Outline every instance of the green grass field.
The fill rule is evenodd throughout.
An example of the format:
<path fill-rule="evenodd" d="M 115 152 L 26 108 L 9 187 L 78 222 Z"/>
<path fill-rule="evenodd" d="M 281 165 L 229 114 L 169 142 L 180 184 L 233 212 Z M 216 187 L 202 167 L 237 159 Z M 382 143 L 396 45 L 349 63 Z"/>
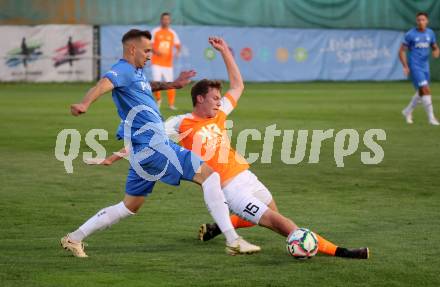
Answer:
<path fill-rule="evenodd" d="M 337 168 L 333 156 L 333 139 L 323 142 L 319 164 L 308 164 L 307 159 L 297 165 L 286 165 L 280 160 L 281 138 L 276 138 L 272 164 L 254 163 L 252 169 L 272 192 L 281 212 L 295 221 L 298 225 L 310 228 L 338 244 L 349 247 L 370 246 L 371 260 L 360 261 L 320 256 L 307 261 L 298 261 L 286 255 L 284 238 L 268 230 L 258 227 L 238 230 L 246 239 L 263 247 L 258 255 L 229 257 L 224 252 L 224 242 L 221 237 L 205 244 L 195 240 L 199 224 L 211 221 L 198 186 L 185 182 L 179 187 L 172 187 L 159 183 L 141 211 L 137 215 L 87 239 L 89 259 L 76 259 L 59 247 L 59 238 L 76 227 L 103 207 L 119 202 L 123 196 L 128 162 L 122 161 L 110 167 L 86 166 L 82 161 L 82 151 L 91 151 L 84 143 L 85 134 L 94 127 L 109 130 L 109 140 L 103 143 L 108 153 L 119 150 L 122 143 L 113 138 L 119 121 L 109 95 L 100 100 L 83 117 L 75 118 L 69 115 L 69 105 L 80 100 L 91 84 L 0 84 L 0 286 L 296 286 L 438 286 L 440 282 L 438 271 L 440 264 L 440 182 L 439 178 L 440 146 L 440 128 L 428 125 L 423 109 L 419 106 L 414 115 L 416 123 L 411 126 L 405 124 L 400 112 L 413 93 L 410 83 L 312 83 L 290 84 L 248 84 L 237 110 L 230 116 L 234 121 L 234 135 L 244 128 L 256 128 L 262 130 L 273 123 L 280 129 L 357 129 L 361 135 L 369 128 L 385 129 L 387 140 L 380 143 L 386 155 L 380 165 L 363 165 L 359 154 L 367 150 L 361 140 L 358 151 L 345 159 L 345 168 Z M 74 174 L 67 174 L 62 163 L 54 157 L 55 140 L 59 131 L 68 128 L 78 129 L 82 135 L 81 152 L 74 162 Z M 177 105 L 182 113 L 191 110 L 188 90 L 178 92 Z M 440 116 L 440 84 L 434 83 L 432 87 L 436 111 Z M 248 141 L 248 151 L 261 152 L 262 142 Z M 164 117 L 170 116 L 171 112 L 164 110 Z"/>

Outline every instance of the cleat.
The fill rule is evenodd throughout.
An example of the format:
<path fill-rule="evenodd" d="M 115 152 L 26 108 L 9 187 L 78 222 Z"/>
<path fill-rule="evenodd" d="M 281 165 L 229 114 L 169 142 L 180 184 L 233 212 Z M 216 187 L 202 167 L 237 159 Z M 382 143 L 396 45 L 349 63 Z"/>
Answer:
<path fill-rule="evenodd" d="M 404 110 L 402 110 L 402 114 L 404 117 L 407 124 L 413 124 L 412 113 L 409 113 Z"/>
<path fill-rule="evenodd" d="M 61 238 L 60 242 L 62 247 L 66 250 L 71 251 L 74 256 L 77 257 L 84 258 L 88 257 L 86 253 L 84 251 L 85 244 L 82 242 L 75 242 L 70 239 L 68 233 L 67 235 L 62 238 Z"/>
<path fill-rule="evenodd" d="M 203 224 L 200 226 L 198 236 L 200 241 L 208 241 L 214 238 L 222 233 L 217 224 L 215 223 L 211 224 L 207 223 L 208 224 Z"/>
<path fill-rule="evenodd" d="M 173 105 L 168 107 L 170 108 L 168 109 L 175 111 L 179 109 Z"/>
<path fill-rule="evenodd" d="M 436 126 L 440 125 L 440 124 L 436 118 L 432 118 L 429 120 L 429 124 L 432 125 Z"/>
<path fill-rule="evenodd" d="M 336 252 L 335 256 L 347 258 L 358 259 L 369 259 L 369 248 L 365 247 L 356 249 L 349 249 L 338 247 L 336 251 Z"/>
<path fill-rule="evenodd" d="M 252 244 L 244 240 L 243 238 L 239 237 L 233 242 L 229 245 L 227 244 L 225 249 L 227 254 L 234 256 L 234 255 L 245 254 L 252 254 L 261 251 L 261 247 Z"/>

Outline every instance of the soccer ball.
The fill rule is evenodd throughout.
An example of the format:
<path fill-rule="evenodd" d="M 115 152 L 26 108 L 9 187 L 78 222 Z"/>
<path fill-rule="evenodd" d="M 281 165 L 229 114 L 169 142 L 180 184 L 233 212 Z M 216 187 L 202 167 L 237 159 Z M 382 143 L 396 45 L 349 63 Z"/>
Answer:
<path fill-rule="evenodd" d="M 305 228 L 299 228 L 288 235 L 286 242 L 287 252 L 292 256 L 297 259 L 308 259 L 316 255 L 318 248 L 318 241 L 316 235 L 311 231 Z"/>

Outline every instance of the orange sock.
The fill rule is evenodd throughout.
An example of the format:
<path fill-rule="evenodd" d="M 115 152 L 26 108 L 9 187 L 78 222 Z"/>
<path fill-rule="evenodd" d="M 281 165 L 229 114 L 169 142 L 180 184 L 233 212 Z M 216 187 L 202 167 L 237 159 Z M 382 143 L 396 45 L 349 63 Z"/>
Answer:
<path fill-rule="evenodd" d="M 160 91 L 156 91 L 155 93 L 154 91 L 154 95 L 156 99 L 156 101 L 160 101 L 161 99 L 161 95 Z"/>
<path fill-rule="evenodd" d="M 176 91 L 173 89 L 171 89 L 167 91 L 168 98 L 168 102 L 169 106 L 174 106 L 175 100 Z"/>
<path fill-rule="evenodd" d="M 335 256 L 336 250 L 339 247 L 322 237 L 316 233 L 314 232 L 318 240 L 318 251 L 321 253 L 333 256 Z"/>
<path fill-rule="evenodd" d="M 235 228 L 242 228 L 251 227 L 255 225 L 251 222 L 243 219 L 240 217 L 236 215 L 231 215 L 230 217 L 232 224 L 234 227 Z"/>

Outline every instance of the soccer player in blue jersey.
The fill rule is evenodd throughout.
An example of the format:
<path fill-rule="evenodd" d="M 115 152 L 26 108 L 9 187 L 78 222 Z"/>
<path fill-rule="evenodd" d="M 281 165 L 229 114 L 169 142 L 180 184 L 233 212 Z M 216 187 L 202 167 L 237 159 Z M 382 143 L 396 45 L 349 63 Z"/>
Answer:
<path fill-rule="evenodd" d="M 420 101 L 423 105 L 427 114 L 429 123 L 433 125 L 440 125 L 434 115 L 430 89 L 429 84 L 430 77 L 429 70 L 429 56 L 431 48 L 432 50 L 432 54 L 434 58 L 438 58 L 440 54 L 439 48 L 436 42 L 436 37 L 434 32 L 427 27 L 429 21 L 428 18 L 428 14 L 424 12 L 419 12 L 416 16 L 417 27 L 412 29 L 407 32 L 399 50 L 399 57 L 403 67 L 405 75 L 410 75 L 411 78 L 416 91 L 409 104 L 402 112 L 408 125 L 413 123 L 412 112 Z M 406 55 L 406 51 L 409 51 L 408 55 Z"/>
<path fill-rule="evenodd" d="M 123 201 L 115 205 L 104 208 L 88 220 L 76 230 L 61 238 L 62 247 L 72 252 L 75 257 L 88 257 L 84 251 L 83 239 L 95 232 L 109 227 L 122 219 L 135 214 L 143 204 L 146 196 L 151 193 L 157 180 L 173 185 L 179 185 L 180 180 L 188 180 L 201 185 L 208 210 L 226 237 L 226 252 L 232 255 L 254 253 L 260 251 L 260 247 L 249 243 L 237 235 L 230 220 L 228 207 L 221 187 L 219 174 L 215 172 L 195 154 L 170 141 L 165 133 L 164 126 L 157 104 L 152 95 L 152 90 L 180 88 L 188 83 L 194 72 L 188 72 L 174 82 L 168 83 L 148 82 L 143 71 L 143 67 L 152 55 L 151 40 L 151 34 L 147 31 L 132 29 L 125 34 L 122 39 L 123 49 L 123 56 L 86 95 L 82 102 L 71 106 L 71 113 L 76 116 L 86 113 L 90 105 L 107 92 L 112 91 L 112 97 L 119 115 L 124 122 L 124 146 L 128 146 L 130 150 L 130 164 L 126 184 L 126 193 Z"/>

